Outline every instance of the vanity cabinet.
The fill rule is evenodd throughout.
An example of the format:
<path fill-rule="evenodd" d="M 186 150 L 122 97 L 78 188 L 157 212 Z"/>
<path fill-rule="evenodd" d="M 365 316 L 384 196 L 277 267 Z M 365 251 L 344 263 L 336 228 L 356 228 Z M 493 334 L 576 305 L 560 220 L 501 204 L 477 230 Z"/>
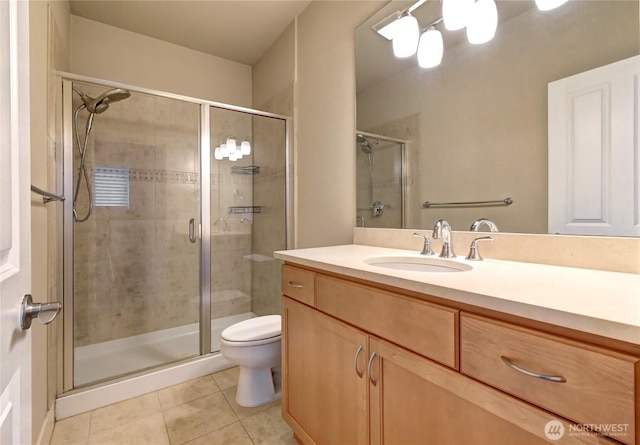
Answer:
<path fill-rule="evenodd" d="M 559 415 L 548 402 L 548 397 L 526 397 L 516 389 L 503 386 L 508 379 L 502 375 L 493 380 L 482 364 L 500 365 L 519 375 L 503 363 L 493 363 L 485 357 L 471 358 L 470 352 L 481 355 L 491 349 L 492 343 L 486 339 L 489 331 L 481 328 L 478 333 L 468 321 L 491 322 L 491 319 L 469 315 L 461 308 L 449 307 L 321 272 L 285 265 L 283 271 L 282 340 L 283 366 L 283 415 L 299 442 L 308 445 L 358 444 L 389 445 L 431 444 L 480 445 L 560 443 L 565 444 L 616 444 L 612 439 L 592 433 L 568 434 L 573 421 L 585 423 L 582 411 Z M 627 396 L 607 399 L 605 409 L 635 424 L 636 406 L 613 407 L 609 400 L 637 401 L 634 387 L 635 379 L 626 374 L 616 380 L 632 383 L 622 390 Z M 636 365 L 632 357 L 585 347 L 589 351 L 613 357 L 614 363 L 605 365 L 611 372 L 634 370 Z M 294 278 L 301 273 L 310 274 L 305 285 L 313 288 L 313 298 L 299 298 L 300 287 L 288 288 L 288 283 L 302 284 Z M 510 343 L 503 334 L 492 340 L 497 345 Z M 587 394 L 594 381 L 583 378 Z M 560 438 L 556 437 L 559 425 L 567 432 Z M 628 436 L 623 442 L 633 445 L 635 436 Z M 584 399 L 578 399 L 577 406 L 588 402 Z M 536 351 L 524 342 L 524 349 Z"/>
<path fill-rule="evenodd" d="M 341 444 L 368 444 L 368 389 L 366 371 L 368 347 L 366 333 L 338 321 L 291 299 L 284 297 L 282 304 L 282 343 L 283 415 L 301 441 L 306 444 L 334 444 L 338 437 Z"/>

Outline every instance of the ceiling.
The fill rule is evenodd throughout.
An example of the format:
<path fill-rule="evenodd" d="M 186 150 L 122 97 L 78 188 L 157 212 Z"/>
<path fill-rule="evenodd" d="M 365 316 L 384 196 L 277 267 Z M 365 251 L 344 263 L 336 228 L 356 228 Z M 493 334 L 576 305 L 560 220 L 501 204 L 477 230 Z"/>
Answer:
<path fill-rule="evenodd" d="M 251 66 L 256 63 L 294 19 L 298 15 L 307 7 L 311 0 L 145 0 L 106 1 L 100 0 L 77 1 L 71 0 L 71 14 L 172 43 L 223 58 Z"/>

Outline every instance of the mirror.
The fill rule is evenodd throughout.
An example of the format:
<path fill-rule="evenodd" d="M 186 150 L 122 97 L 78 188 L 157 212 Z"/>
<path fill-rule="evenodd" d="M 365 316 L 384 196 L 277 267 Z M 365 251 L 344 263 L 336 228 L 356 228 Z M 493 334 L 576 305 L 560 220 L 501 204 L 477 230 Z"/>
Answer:
<path fill-rule="evenodd" d="M 532 0 L 507 1 L 497 0 L 499 23 L 494 39 L 482 45 L 473 45 L 467 42 L 465 31 L 448 31 L 440 24 L 438 28 L 444 37 L 444 55 L 441 65 L 426 70 L 418 66 L 415 56 L 404 59 L 394 58 L 391 43 L 373 30 L 372 26 L 394 13 L 410 6 L 413 2 L 390 2 L 356 29 L 357 131 L 405 141 L 404 228 L 431 229 L 438 218 L 446 218 L 456 230 L 467 230 L 476 219 L 486 217 L 496 221 L 501 232 L 548 233 L 548 148 L 547 87 L 548 83 L 640 54 L 639 2 L 635 0 L 607 1 L 573 0 L 552 11 L 539 11 Z M 428 1 L 413 12 L 422 29 L 441 17 L 441 1 Z M 498 201 L 495 205 L 422 207 L 425 200 L 432 203 Z M 505 198 L 513 198 L 513 205 L 499 205 Z M 365 226 L 376 227 L 376 221 L 370 220 Z"/>

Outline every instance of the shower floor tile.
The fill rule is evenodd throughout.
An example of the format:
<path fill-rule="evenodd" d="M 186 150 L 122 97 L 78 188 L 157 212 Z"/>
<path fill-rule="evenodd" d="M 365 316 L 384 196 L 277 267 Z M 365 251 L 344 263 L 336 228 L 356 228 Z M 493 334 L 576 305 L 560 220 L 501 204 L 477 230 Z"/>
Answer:
<path fill-rule="evenodd" d="M 235 401 L 235 385 L 238 373 L 237 367 L 213 374 L 59 421 L 55 425 L 50 445 L 183 445 L 296 445 L 291 430 L 281 417 L 281 404 L 278 400 L 260 407 L 246 408 L 238 406 Z"/>

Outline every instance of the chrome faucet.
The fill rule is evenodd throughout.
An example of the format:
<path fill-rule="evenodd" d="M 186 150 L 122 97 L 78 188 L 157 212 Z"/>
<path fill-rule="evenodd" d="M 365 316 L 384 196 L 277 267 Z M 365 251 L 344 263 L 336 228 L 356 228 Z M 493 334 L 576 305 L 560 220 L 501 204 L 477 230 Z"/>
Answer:
<path fill-rule="evenodd" d="M 420 253 L 422 255 L 433 255 L 433 252 L 431 248 L 430 241 L 427 235 L 422 234 L 417 232 L 413 233 L 413 236 L 422 237 L 424 240 L 424 242 L 422 250 Z"/>
<path fill-rule="evenodd" d="M 495 222 L 492 220 L 488 218 L 479 218 L 471 225 L 470 230 L 476 232 L 484 225 L 488 227 L 491 232 L 497 232 L 499 231 L 497 226 Z"/>
<path fill-rule="evenodd" d="M 441 252 L 439 257 L 446 258 L 452 258 L 456 257 L 451 240 L 451 226 L 445 219 L 441 219 L 436 222 L 433 231 L 432 239 L 438 239 L 442 238 L 443 243 Z"/>

